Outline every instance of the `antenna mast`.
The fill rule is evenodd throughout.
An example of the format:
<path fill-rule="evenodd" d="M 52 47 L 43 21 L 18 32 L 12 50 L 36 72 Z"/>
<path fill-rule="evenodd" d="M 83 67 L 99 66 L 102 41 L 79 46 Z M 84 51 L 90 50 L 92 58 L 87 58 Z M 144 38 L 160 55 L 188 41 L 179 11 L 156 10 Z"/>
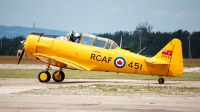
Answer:
<path fill-rule="evenodd" d="M 121 37 L 120 44 L 120 48 L 122 48 L 122 35 Z"/>
<path fill-rule="evenodd" d="M 34 29 L 35 24 L 34 22 L 31 32 L 32 33 Z"/>
<path fill-rule="evenodd" d="M 192 58 L 191 54 L 190 41 L 190 36 L 188 36 L 189 42 L 189 59 Z"/>

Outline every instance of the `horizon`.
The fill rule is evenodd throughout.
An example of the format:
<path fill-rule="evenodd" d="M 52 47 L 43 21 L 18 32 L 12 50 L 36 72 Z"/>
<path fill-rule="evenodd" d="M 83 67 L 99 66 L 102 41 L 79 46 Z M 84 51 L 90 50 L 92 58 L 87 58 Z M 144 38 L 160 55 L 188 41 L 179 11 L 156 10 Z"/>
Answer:
<path fill-rule="evenodd" d="M 150 31 L 156 33 L 156 32 L 167 33 L 172 33 L 177 31 L 180 30 L 189 32 L 191 34 L 195 32 L 200 32 L 200 31 L 194 31 L 190 32 L 186 30 L 180 29 L 179 29 L 172 31 L 168 32 L 164 31 L 165 32 L 159 31 Z M 69 31 L 64 31 L 55 29 L 51 29 L 45 28 L 34 27 L 34 28 L 44 30 L 51 30 L 65 32 L 71 32 Z M 0 26 L 9 27 L 19 27 L 28 28 L 32 29 L 32 27 L 20 26 L 10 26 L 0 25 Z M 119 31 L 115 31 L 114 32 L 110 32 L 98 33 L 87 33 L 90 34 L 101 34 L 108 33 L 115 34 L 113 33 L 117 32 Z M 127 32 L 131 32 L 136 31 L 134 30 L 132 31 L 127 31 Z M 120 31 L 124 31 L 122 30 L 118 30 Z M 81 31 L 80 33 L 82 33 Z M 125 32 L 126 32 L 126 31 L 125 31 Z"/>

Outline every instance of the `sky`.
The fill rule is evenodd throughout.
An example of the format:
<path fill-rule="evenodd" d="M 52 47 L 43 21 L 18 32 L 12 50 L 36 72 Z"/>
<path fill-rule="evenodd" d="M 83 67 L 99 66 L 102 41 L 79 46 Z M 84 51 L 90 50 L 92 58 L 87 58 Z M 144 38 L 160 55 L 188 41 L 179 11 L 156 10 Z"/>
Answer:
<path fill-rule="evenodd" d="M 51 29 L 65 31 L 69 31 L 73 30 L 77 32 L 88 33 L 113 33 L 117 31 L 134 31 L 139 24 L 142 23 L 148 22 L 148 24 L 153 26 L 152 31 L 168 32 L 172 32 L 176 31 L 180 29 L 190 31 L 188 32 L 200 31 L 200 0 L 0 0 L 0 25 L 9 26 L 17 26 L 32 27 L 35 22 L 35 27 L 40 28 Z"/>

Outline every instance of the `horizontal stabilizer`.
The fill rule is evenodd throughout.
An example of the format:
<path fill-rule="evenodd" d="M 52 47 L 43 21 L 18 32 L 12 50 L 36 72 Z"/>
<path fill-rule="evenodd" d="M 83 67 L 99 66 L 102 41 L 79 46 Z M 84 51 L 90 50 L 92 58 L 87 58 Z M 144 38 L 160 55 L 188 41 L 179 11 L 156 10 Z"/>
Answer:
<path fill-rule="evenodd" d="M 145 61 L 152 64 L 169 64 L 169 63 L 163 60 L 158 59 L 154 58 L 146 58 Z"/>

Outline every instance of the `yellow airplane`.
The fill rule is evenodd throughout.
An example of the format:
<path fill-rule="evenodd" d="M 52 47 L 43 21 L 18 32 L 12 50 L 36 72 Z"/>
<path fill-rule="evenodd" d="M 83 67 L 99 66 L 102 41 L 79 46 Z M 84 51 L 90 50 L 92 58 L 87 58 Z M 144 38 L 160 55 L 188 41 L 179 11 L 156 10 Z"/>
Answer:
<path fill-rule="evenodd" d="M 72 69 L 84 71 L 94 71 L 115 72 L 119 73 L 142 74 L 154 76 L 158 76 L 159 77 L 158 81 L 161 85 L 165 82 L 163 77 L 168 76 L 173 77 L 182 76 L 183 72 L 183 64 L 182 49 L 182 45 L 180 40 L 176 38 L 172 40 L 162 49 L 153 57 L 146 57 L 139 54 L 134 53 L 127 49 L 123 49 L 116 44 L 113 40 L 107 38 L 99 37 L 95 35 L 87 34 L 82 34 L 79 43 L 75 43 L 73 38 L 74 32 L 72 31 L 65 36 L 45 35 L 42 33 L 32 33 L 27 36 L 25 43 L 24 48 L 18 61 L 18 65 L 21 60 L 24 53 L 29 57 L 36 59 L 43 62 L 47 64 L 48 66 L 45 71 L 41 71 L 38 75 L 38 80 L 41 82 L 50 82 L 51 76 L 48 71 L 51 65 L 58 67 L 60 68 L 53 73 L 52 77 L 55 82 L 61 82 L 65 79 L 65 75 L 62 70 L 63 68 L 68 69 Z"/>

